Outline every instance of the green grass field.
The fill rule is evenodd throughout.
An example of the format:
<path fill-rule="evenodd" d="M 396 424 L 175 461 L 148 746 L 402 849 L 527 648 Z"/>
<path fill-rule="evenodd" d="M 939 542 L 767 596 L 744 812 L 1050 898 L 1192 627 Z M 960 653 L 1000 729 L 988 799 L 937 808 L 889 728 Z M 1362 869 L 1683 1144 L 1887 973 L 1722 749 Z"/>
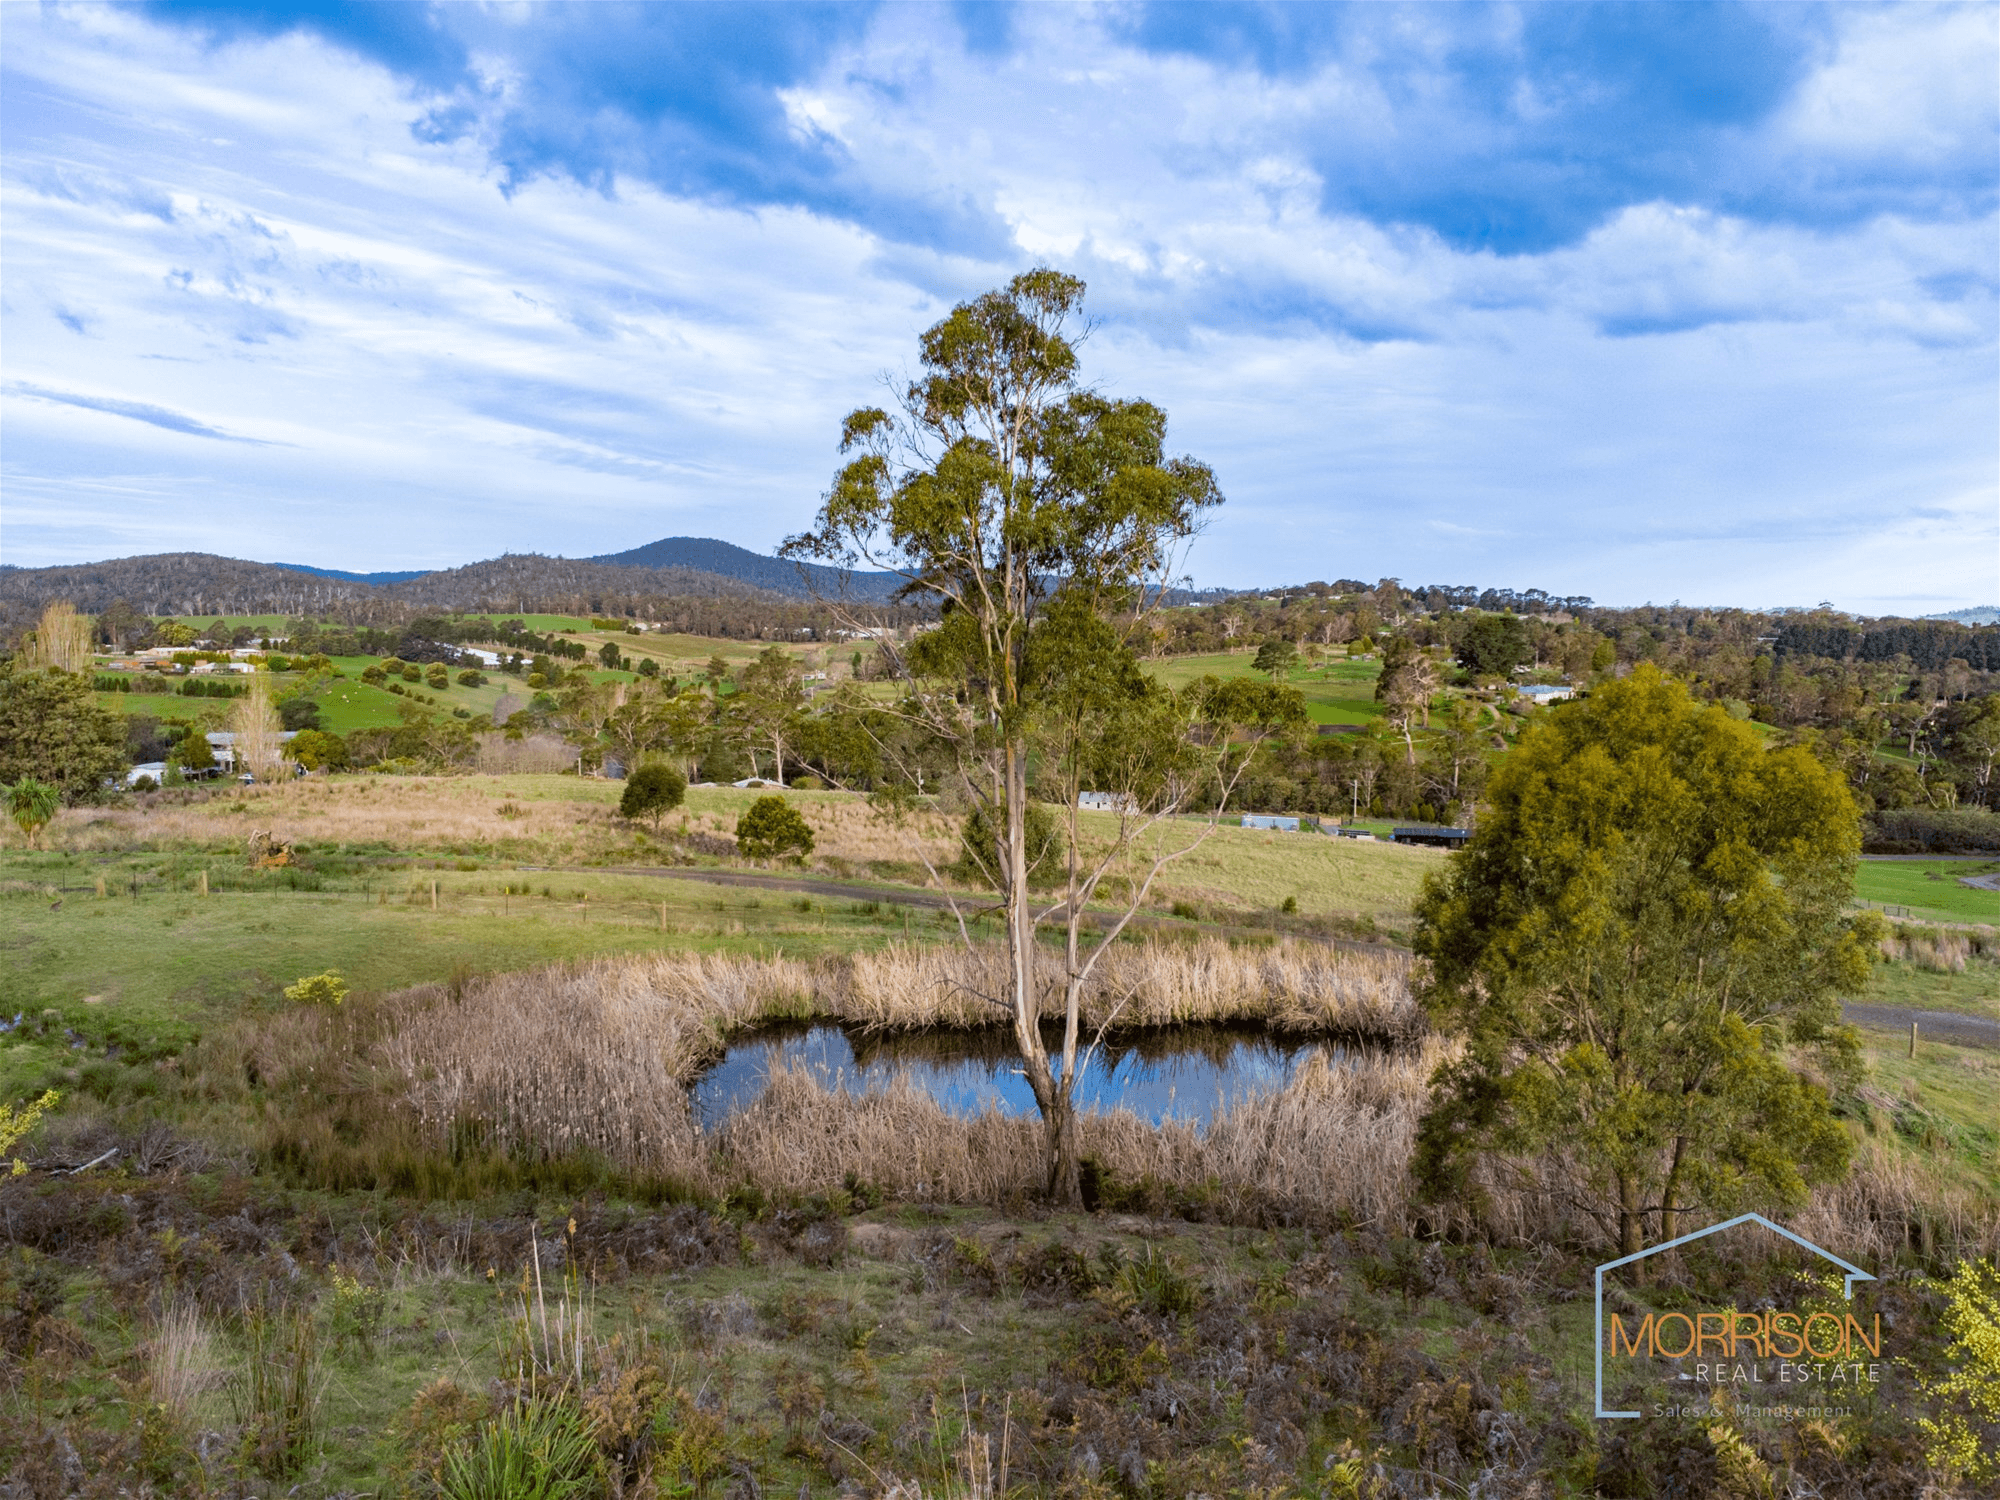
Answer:
<path fill-rule="evenodd" d="M 2000 892 L 1967 887 L 1959 883 L 1960 877 L 2000 872 L 2000 861 L 1948 860 L 1862 860 L 1856 884 L 1857 898 L 1880 906 L 1907 908 L 1912 916 L 1948 921 L 2000 924 Z"/>
<path fill-rule="evenodd" d="M 1309 719 L 1316 724 L 1366 724 L 1381 717 L 1385 708 L 1372 696 L 1381 663 L 1374 659 L 1335 660 L 1310 668 L 1301 663 L 1287 679 L 1305 697 Z M 1225 679 L 1262 675 L 1253 670 L 1251 652 L 1238 652 L 1173 657 L 1144 663 L 1145 669 L 1165 686 L 1179 688 L 1206 674 Z"/>

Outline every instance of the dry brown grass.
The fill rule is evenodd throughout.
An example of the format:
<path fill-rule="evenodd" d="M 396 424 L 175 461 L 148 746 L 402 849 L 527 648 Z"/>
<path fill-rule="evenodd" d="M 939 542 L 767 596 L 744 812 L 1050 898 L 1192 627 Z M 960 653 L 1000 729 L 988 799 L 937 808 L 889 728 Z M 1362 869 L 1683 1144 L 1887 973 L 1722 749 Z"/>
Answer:
<path fill-rule="evenodd" d="M 635 827 L 615 814 L 622 783 L 540 774 L 312 777 L 247 788 L 218 783 L 184 793 L 122 800 L 113 806 L 65 809 L 45 833 L 50 848 L 72 851 L 238 849 L 251 826 L 270 830 L 279 841 L 320 848 L 348 845 L 410 850 L 528 853 L 545 863 L 634 857 Z M 816 861 L 824 867 L 915 864 L 920 850 L 935 861 L 953 857 L 956 838 L 947 819 L 924 814 L 899 827 L 884 822 L 857 796 L 808 792 L 787 794 L 815 831 Z M 691 789 L 687 807 L 663 819 L 660 833 L 670 842 L 680 834 L 698 831 L 732 841 L 737 817 L 759 793 L 732 789 Z M 21 837 L 10 822 L 0 833 L 9 843 Z"/>
<path fill-rule="evenodd" d="M 152 1337 L 143 1347 L 147 1390 L 152 1400 L 165 1408 L 184 1424 L 194 1420 L 207 1397 L 217 1389 L 225 1374 L 216 1356 L 214 1336 L 192 1300 L 169 1300 L 158 1317 Z"/>

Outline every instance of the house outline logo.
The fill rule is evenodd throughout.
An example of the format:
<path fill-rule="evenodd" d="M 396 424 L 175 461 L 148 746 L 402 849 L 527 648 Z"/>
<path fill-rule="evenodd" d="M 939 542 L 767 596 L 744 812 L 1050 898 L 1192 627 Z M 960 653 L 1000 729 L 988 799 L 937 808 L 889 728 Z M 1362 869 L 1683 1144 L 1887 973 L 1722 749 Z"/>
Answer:
<path fill-rule="evenodd" d="M 1844 1293 L 1847 1300 L 1852 1302 L 1854 1282 L 1862 1280 L 1875 1281 L 1877 1277 L 1756 1212 L 1744 1214 L 1631 1255 L 1595 1266 L 1594 1356 L 1595 1360 L 1595 1416 L 1600 1419 L 1637 1418 L 1644 1414 L 1639 1411 L 1606 1411 L 1603 1400 L 1604 1332 L 1603 1301 L 1605 1272 L 1753 1221 L 1840 1267 L 1844 1273 Z"/>

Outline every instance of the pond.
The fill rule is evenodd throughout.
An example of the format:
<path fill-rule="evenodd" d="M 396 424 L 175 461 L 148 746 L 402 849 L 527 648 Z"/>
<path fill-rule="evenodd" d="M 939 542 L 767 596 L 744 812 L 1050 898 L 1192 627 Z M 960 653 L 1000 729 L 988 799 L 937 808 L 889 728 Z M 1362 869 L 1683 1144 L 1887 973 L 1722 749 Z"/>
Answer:
<path fill-rule="evenodd" d="M 1032 1114 L 1036 1109 L 1008 1029 L 853 1035 L 833 1024 L 760 1029 L 739 1039 L 693 1085 L 693 1103 L 700 1128 L 713 1131 L 757 1099 L 775 1062 L 809 1068 L 828 1086 L 862 1094 L 884 1088 L 904 1076 L 955 1115 L 971 1116 L 993 1107 L 1008 1115 Z M 1083 1110 L 1129 1109 L 1154 1125 L 1168 1118 L 1204 1123 L 1229 1101 L 1281 1090 L 1308 1056 L 1322 1055 L 1339 1062 L 1349 1050 L 1333 1044 L 1274 1035 L 1258 1027 L 1184 1026 L 1152 1029 L 1110 1040 L 1085 1064 L 1078 1081 L 1078 1104 Z M 1052 1055 L 1060 1052 L 1060 1029 L 1047 1037 Z"/>

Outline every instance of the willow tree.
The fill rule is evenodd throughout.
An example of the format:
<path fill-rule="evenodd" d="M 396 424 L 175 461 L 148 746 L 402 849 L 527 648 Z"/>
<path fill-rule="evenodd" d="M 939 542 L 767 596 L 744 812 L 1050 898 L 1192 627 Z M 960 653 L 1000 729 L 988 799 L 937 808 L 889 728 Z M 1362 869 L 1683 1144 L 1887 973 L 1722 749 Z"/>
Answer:
<path fill-rule="evenodd" d="M 1168 819 L 1200 796 L 1217 813 L 1253 739 L 1305 718 L 1297 691 L 1241 682 L 1169 694 L 1139 671 L 1134 650 L 1186 544 L 1222 497 L 1207 466 L 1166 452 L 1166 414 L 1146 401 L 1112 399 L 1081 385 L 1075 335 L 1085 284 L 1055 270 L 1037 269 L 958 307 L 920 338 L 921 374 L 903 390 L 898 411 L 863 407 L 844 421 L 841 468 L 811 531 L 786 543 L 785 555 L 900 573 L 905 597 L 935 602 L 939 622 L 887 656 L 903 681 L 903 697 L 890 714 L 901 732 L 876 736 L 884 758 L 947 773 L 955 794 L 971 808 L 966 836 L 993 840 L 993 848 L 966 851 L 992 875 L 1005 932 L 1008 993 L 987 997 L 1009 1014 L 1024 1073 L 1044 1121 L 1048 1193 L 1062 1203 L 1077 1197 L 1074 1085 L 1084 1057 L 1080 1000 L 1106 947 L 1124 931 L 1164 866 L 1197 844 L 1206 828 L 1174 840 Z M 1031 894 L 1027 817 L 1036 794 L 1067 809 L 1065 874 L 1060 893 Z M 1047 923 L 1062 927 L 1061 978 L 1046 982 L 1036 932 Z M 1104 792 L 1109 818 L 1087 831 L 1077 807 L 1081 791 Z M 1058 1058 L 1044 1041 L 1041 1018 L 1059 1007 L 1063 1028 Z M 1119 903 L 1093 932 L 1086 911 L 1115 889 Z"/>
<path fill-rule="evenodd" d="M 1551 1194 L 1593 1218 L 1622 1255 L 1677 1236 L 1684 1216 L 1791 1204 L 1845 1168 L 1849 1142 L 1813 1072 L 1835 1078 L 1852 1065 L 1853 1033 L 1840 1022 L 1838 998 L 1864 985 L 1879 919 L 1848 911 L 1860 842 L 1858 814 L 1839 775 L 1802 749 L 1767 750 L 1754 728 L 1693 701 L 1682 685 L 1646 666 L 1529 728 L 1488 784 L 1485 810 L 1470 844 L 1425 884 L 1415 947 L 1428 962 L 1427 1004 L 1437 1024 L 1466 1038 L 1462 1060 L 1440 1073 L 1418 1140 L 1417 1176 L 1435 1197 L 1463 1202 L 1482 1175 L 1498 1174 L 1520 1192 Z"/>

